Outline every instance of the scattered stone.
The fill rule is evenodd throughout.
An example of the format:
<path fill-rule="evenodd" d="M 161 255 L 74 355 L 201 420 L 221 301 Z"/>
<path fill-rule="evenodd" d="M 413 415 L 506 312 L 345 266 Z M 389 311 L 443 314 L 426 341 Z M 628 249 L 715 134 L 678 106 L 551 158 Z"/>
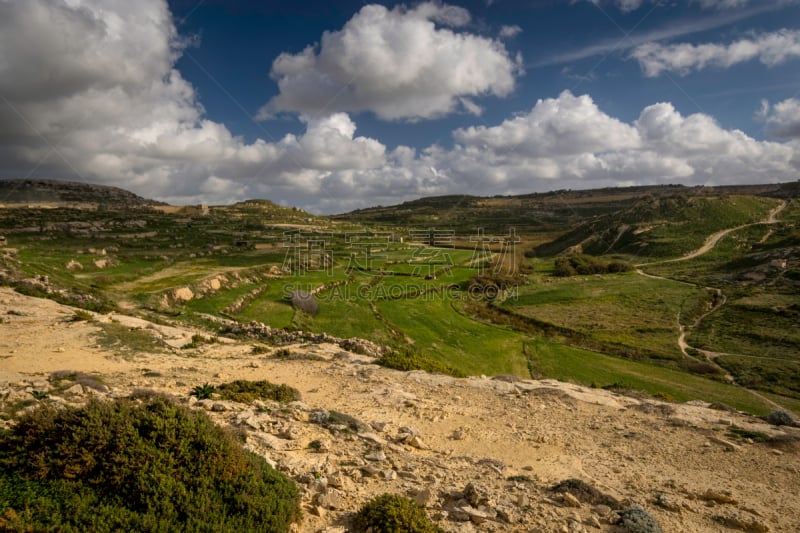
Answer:
<path fill-rule="evenodd" d="M 414 494 L 413 498 L 417 503 L 421 505 L 426 506 L 431 502 L 433 498 L 433 494 L 432 490 L 428 487 L 422 489 L 418 489 Z"/>
<path fill-rule="evenodd" d="M 451 435 L 451 439 L 456 440 L 461 440 L 465 439 L 468 434 L 468 430 L 465 428 L 458 428 L 453 431 Z"/>
<path fill-rule="evenodd" d="M 363 439 L 380 445 L 386 445 L 386 441 L 373 433 L 367 433 L 358 433 L 358 436 Z"/>
<path fill-rule="evenodd" d="M 515 502 L 518 507 L 527 507 L 529 504 L 529 499 L 527 495 L 523 493 L 517 495 L 516 502 Z"/>
<path fill-rule="evenodd" d="M 472 506 L 493 505 L 494 502 L 490 499 L 488 490 L 484 487 L 470 482 L 465 488 L 463 492 L 463 496 Z"/>
<path fill-rule="evenodd" d="M 728 451 L 736 451 L 742 447 L 728 440 L 719 437 L 713 436 L 708 437 L 710 441 L 721 445 Z"/>
<path fill-rule="evenodd" d="M 582 503 L 573 495 L 569 492 L 564 492 L 562 495 L 562 500 L 565 505 L 569 507 L 580 508 Z"/>
<path fill-rule="evenodd" d="M 468 505 L 458 509 L 466 515 L 469 520 L 476 524 L 481 524 L 485 522 L 490 518 L 489 514 L 481 510 L 473 508 L 474 507 Z"/>
<path fill-rule="evenodd" d="M 769 526 L 762 520 L 754 516 L 738 512 L 728 512 L 724 514 L 713 516 L 714 520 L 726 526 L 738 529 L 750 533 L 766 533 L 770 531 Z"/>
<path fill-rule="evenodd" d="M 429 449 L 428 445 L 417 435 L 410 437 L 403 442 L 408 445 L 421 450 L 425 450 Z"/>
<path fill-rule="evenodd" d="M 378 462 L 385 461 L 387 458 L 386 454 L 381 449 L 376 451 L 369 454 L 365 455 L 365 459 L 371 461 Z"/>
<path fill-rule="evenodd" d="M 342 509 L 344 506 L 344 500 L 342 494 L 339 490 L 333 488 L 329 488 L 324 492 L 319 494 L 316 498 L 316 504 L 324 508 L 333 510 L 338 509 Z"/>
<path fill-rule="evenodd" d="M 384 431 L 387 424 L 386 422 L 371 421 L 370 425 L 375 431 L 382 432 Z"/>
<path fill-rule="evenodd" d="M 360 468 L 363 475 L 367 477 L 378 477 L 381 473 L 381 469 L 378 468 L 372 465 L 366 465 Z"/>
<path fill-rule="evenodd" d="M 497 519 L 508 524 L 515 524 L 518 520 L 515 514 L 509 509 L 501 507 L 496 508 L 497 515 Z"/>
<path fill-rule="evenodd" d="M 328 485 L 335 488 L 340 489 L 346 492 L 350 491 L 352 487 L 352 482 L 342 471 L 337 471 L 327 476 L 328 480 Z"/>
<path fill-rule="evenodd" d="M 656 498 L 655 503 L 660 507 L 673 512 L 679 512 L 682 507 L 677 497 L 661 493 Z"/>
<path fill-rule="evenodd" d="M 733 498 L 729 492 L 720 492 L 710 489 L 709 489 L 698 497 L 703 500 L 708 502 L 712 502 L 720 504 L 737 504 L 737 500 Z"/>
<path fill-rule="evenodd" d="M 597 529 L 601 529 L 603 527 L 602 526 L 600 522 L 596 516 L 592 515 L 591 514 L 584 522 L 585 524 L 589 526 Z"/>
<path fill-rule="evenodd" d="M 79 396 L 83 396 L 85 393 L 83 386 L 79 384 L 75 384 L 70 387 L 63 392 L 67 394 Z"/>

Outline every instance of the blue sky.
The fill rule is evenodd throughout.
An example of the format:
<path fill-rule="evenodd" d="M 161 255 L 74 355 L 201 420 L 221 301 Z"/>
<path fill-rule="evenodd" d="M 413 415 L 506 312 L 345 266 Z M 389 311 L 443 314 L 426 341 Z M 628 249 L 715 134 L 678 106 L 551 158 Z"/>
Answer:
<path fill-rule="evenodd" d="M 634 46 L 663 35 L 673 37 L 660 42 L 729 42 L 753 32 L 771 32 L 786 28 L 800 28 L 800 7 L 769 1 L 750 2 L 740 9 L 704 8 L 698 3 L 682 2 L 644 3 L 640 8 L 626 12 L 608 2 L 480 0 L 450 3 L 468 9 L 473 19 L 465 30 L 496 39 L 503 26 L 517 26 L 522 30 L 516 36 L 502 40 L 510 53 L 523 55 L 525 72 L 518 77 L 516 91 L 504 98 L 489 96 L 475 99 L 485 109 L 480 117 L 463 113 L 415 123 L 377 120 L 368 112 L 355 115 L 361 135 L 378 138 L 390 146 L 406 144 L 421 148 L 433 143 L 450 144 L 452 129 L 477 124 L 496 124 L 516 112 L 528 110 L 540 98 L 557 97 L 565 88 L 576 94 L 588 93 L 607 112 L 626 121 L 635 120 L 643 107 L 658 102 L 672 102 L 681 114 L 703 112 L 714 116 L 723 128 L 739 128 L 755 138 L 765 138 L 763 124 L 753 120 L 763 98 L 779 102 L 800 92 L 800 61 L 768 68 L 756 61 L 745 62 L 733 68 L 711 68 L 685 76 L 674 72 L 655 77 L 645 77 L 638 62 L 629 58 Z M 287 132 L 301 133 L 305 127 L 296 120 L 252 121 L 259 108 L 279 91 L 269 74 L 271 62 L 282 52 L 296 53 L 319 41 L 323 32 L 339 30 L 366 2 L 293 2 L 286 7 L 281 1 L 264 3 L 238 0 L 173 0 L 170 5 L 182 34 L 197 37 L 199 43 L 187 49 L 178 66 L 184 76 L 196 86 L 209 116 L 251 140 L 269 133 L 278 138 Z M 390 8 L 402 2 L 378 2 Z"/>
<path fill-rule="evenodd" d="M 248 2 L 241 0 L 33 0 L 0 4 L 0 177 L 51 177 L 111 184 L 174 203 L 225 203 L 257 196 L 327 214 L 436 194 L 468 193 L 488 195 L 640 184 L 730 184 L 796 180 L 800 172 L 800 4 L 794 0 L 591 0 L 432 2 L 413 3 L 345 1 Z"/>

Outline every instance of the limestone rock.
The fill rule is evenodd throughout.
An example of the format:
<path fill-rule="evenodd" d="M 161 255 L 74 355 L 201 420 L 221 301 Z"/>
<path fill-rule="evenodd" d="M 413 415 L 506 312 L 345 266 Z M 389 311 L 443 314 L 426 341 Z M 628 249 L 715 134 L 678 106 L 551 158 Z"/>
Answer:
<path fill-rule="evenodd" d="M 332 510 L 344 508 L 344 499 L 342 494 L 338 489 L 328 488 L 327 490 L 316 497 L 316 504 L 326 509 L 330 509 Z"/>
<path fill-rule="evenodd" d="M 724 514 L 714 516 L 714 519 L 723 525 L 750 533 L 766 533 L 770 531 L 769 526 L 760 518 L 741 512 L 735 512 L 731 511 Z"/>
<path fill-rule="evenodd" d="M 562 501 L 565 505 L 569 507 L 579 508 L 583 505 L 581 503 L 575 496 L 568 492 L 564 492 L 561 497 L 562 497 Z"/>

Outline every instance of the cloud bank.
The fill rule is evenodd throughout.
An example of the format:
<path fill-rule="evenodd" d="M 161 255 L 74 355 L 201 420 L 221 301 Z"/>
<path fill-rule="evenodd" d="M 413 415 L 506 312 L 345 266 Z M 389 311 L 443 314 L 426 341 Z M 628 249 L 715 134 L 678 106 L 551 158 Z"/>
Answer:
<path fill-rule="evenodd" d="M 297 112 L 311 114 L 370 111 L 385 120 L 414 120 L 435 118 L 460 110 L 477 113 L 471 98 L 486 95 L 505 96 L 512 92 L 522 59 L 512 59 L 502 42 L 450 29 L 463 26 L 471 20 L 466 9 L 445 4 L 423 3 L 412 9 L 399 6 L 389 10 L 379 5 L 367 5 L 351 18 L 341 30 L 324 33 L 319 46 L 309 46 L 297 54 L 283 53 L 273 62 L 271 74 L 281 91 L 260 110 L 259 117 L 266 119 L 278 112 Z M 514 36 L 513 26 L 504 30 L 504 37 Z"/>
<path fill-rule="evenodd" d="M 646 106 L 635 121 L 625 122 L 604 112 L 589 95 L 562 94 L 538 101 L 528 109 L 496 123 L 456 129 L 448 146 L 388 147 L 379 140 L 358 135 L 352 111 L 370 112 L 387 120 L 421 120 L 478 106 L 469 99 L 483 95 L 501 96 L 513 90 L 516 64 L 499 42 L 455 30 L 469 23 L 468 11 L 440 4 L 422 4 L 411 10 L 365 6 L 339 31 L 324 34 L 320 46 L 297 54 L 282 54 L 272 65 L 282 91 L 268 106 L 273 111 L 297 113 L 307 128 L 303 134 L 247 143 L 220 123 L 208 119 L 194 89 L 174 66 L 184 46 L 164 0 L 30 0 L 0 3 L 0 155 L 4 177 L 45 176 L 122 186 L 144 196 L 176 203 L 220 203 L 252 198 L 269 198 L 322 213 L 341 212 L 370 205 L 394 203 L 421 196 L 453 193 L 496 194 L 648 183 L 723 184 L 797 179 L 800 105 L 794 98 L 765 107 L 762 118 L 768 133 L 784 142 L 758 141 L 737 130 L 726 130 L 705 114 L 682 115 L 668 102 Z M 362 74 L 346 86 L 365 98 L 357 99 L 348 94 L 321 112 L 318 105 L 326 97 L 324 79 L 334 84 L 348 67 Z M 412 48 L 421 40 L 431 53 L 421 61 Z M 427 84 L 423 78 L 440 74 L 449 79 Z M 395 54 L 394 43 L 405 44 L 404 54 Z M 306 92 L 287 89 L 300 83 Z"/>
<path fill-rule="evenodd" d="M 800 139 L 800 100 L 794 98 L 790 98 L 772 106 L 766 101 L 762 101 L 762 108 L 757 117 L 765 122 L 767 133 L 775 138 L 782 139 Z"/>
<path fill-rule="evenodd" d="M 728 68 L 737 64 L 757 59 L 766 66 L 773 67 L 790 59 L 800 57 L 800 31 L 783 29 L 779 31 L 761 34 L 750 38 L 741 39 L 729 44 L 708 43 L 696 45 L 688 43 L 665 45 L 653 42 L 639 46 L 631 53 L 631 57 L 637 60 L 646 76 L 655 77 L 667 71 L 675 72 L 682 76 L 694 71 L 711 67 Z"/>

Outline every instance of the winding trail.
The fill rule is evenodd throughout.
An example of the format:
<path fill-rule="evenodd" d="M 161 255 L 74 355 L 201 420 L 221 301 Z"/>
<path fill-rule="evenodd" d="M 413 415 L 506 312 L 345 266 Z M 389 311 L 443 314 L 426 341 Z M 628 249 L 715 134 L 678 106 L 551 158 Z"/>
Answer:
<path fill-rule="evenodd" d="M 770 225 L 778 222 L 777 216 L 787 207 L 787 202 L 779 199 L 779 204 L 772 209 L 764 220 L 721 230 L 709 236 L 701 247 L 681 257 L 665 260 L 635 265 L 635 272 L 640 275 L 649 278 L 670 281 L 715 291 L 718 296 L 718 300 L 713 307 L 698 317 L 691 326 L 684 326 L 681 322 L 681 313 L 679 312 L 677 318 L 679 333 L 677 343 L 685 358 L 695 359 L 689 355 L 688 350 L 692 349 L 703 355 L 708 362 L 716 366 L 725 372 L 725 379 L 732 384 L 736 384 L 734 377 L 715 362 L 716 357 L 723 355 L 732 355 L 740 357 L 762 358 L 760 357 L 709 351 L 696 348 L 689 345 L 686 340 L 687 332 L 698 327 L 703 320 L 727 303 L 727 298 L 720 288 L 706 287 L 685 281 L 673 279 L 644 272 L 640 267 L 678 262 L 690 260 L 703 255 L 712 250 L 726 235 L 744 228 L 759 225 Z M 753 389 L 746 388 L 747 391 L 777 409 L 786 409 Z M 774 231 L 770 229 L 760 242 L 765 242 Z"/>
<path fill-rule="evenodd" d="M 778 205 L 771 210 L 767 218 L 761 221 L 755 222 L 721 230 L 709 236 L 701 247 L 681 257 L 649 263 L 640 264 L 635 266 L 648 266 L 658 264 L 665 264 L 690 260 L 705 254 L 713 249 L 723 237 L 735 231 L 745 228 L 757 225 L 773 224 L 777 222 L 777 215 L 786 208 L 787 202 L 781 199 Z"/>

